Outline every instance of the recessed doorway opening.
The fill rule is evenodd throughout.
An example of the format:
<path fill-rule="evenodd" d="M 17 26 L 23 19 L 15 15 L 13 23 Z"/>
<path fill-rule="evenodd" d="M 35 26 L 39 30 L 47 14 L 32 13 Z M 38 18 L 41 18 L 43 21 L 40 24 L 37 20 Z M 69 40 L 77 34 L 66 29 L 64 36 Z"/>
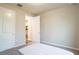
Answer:
<path fill-rule="evenodd" d="M 27 44 L 31 42 L 32 42 L 32 36 L 31 38 L 32 34 L 31 31 L 30 18 L 29 16 L 25 16 L 25 43 Z"/>
<path fill-rule="evenodd" d="M 25 40 L 26 44 L 31 43 L 29 42 L 35 43 L 40 42 L 40 16 L 34 16 L 36 17 L 29 16 L 25 16 Z"/>

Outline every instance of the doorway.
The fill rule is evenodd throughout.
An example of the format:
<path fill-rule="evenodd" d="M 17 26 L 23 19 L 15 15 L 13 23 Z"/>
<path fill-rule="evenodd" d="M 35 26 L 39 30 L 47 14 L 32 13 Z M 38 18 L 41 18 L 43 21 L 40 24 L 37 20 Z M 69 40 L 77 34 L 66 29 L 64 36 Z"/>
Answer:
<path fill-rule="evenodd" d="M 30 26 L 30 20 L 29 22 L 30 18 L 29 16 L 25 16 L 25 41 L 27 45 L 28 43 L 32 42 L 31 33 L 31 26 L 30 28 L 31 24 Z"/>
<path fill-rule="evenodd" d="M 25 33 L 26 40 L 25 38 L 26 44 L 31 43 L 35 43 L 40 42 L 40 16 L 34 16 L 36 17 L 29 16 L 25 16 L 25 31 L 26 35 Z"/>

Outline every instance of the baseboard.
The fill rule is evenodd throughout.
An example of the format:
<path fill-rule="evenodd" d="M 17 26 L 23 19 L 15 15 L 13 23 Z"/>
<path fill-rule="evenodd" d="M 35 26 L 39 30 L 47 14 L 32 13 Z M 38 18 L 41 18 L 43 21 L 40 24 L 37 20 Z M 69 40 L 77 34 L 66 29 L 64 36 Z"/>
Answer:
<path fill-rule="evenodd" d="M 15 45 L 15 47 L 19 47 L 20 46 L 25 45 L 25 43 L 20 43 L 22 44 Z"/>
<path fill-rule="evenodd" d="M 54 46 L 57 46 L 70 49 L 74 50 L 79 51 L 79 49 L 67 46 L 66 46 L 59 44 L 49 42 L 43 41 L 40 42 L 43 43 Z"/>

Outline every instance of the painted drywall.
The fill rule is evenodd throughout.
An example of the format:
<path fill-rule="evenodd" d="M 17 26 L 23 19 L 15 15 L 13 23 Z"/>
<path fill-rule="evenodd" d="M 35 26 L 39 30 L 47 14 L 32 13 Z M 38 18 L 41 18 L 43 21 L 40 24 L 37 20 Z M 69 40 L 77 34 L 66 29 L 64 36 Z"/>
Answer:
<path fill-rule="evenodd" d="M 41 42 L 44 42 L 42 41 L 46 42 L 53 43 L 66 46 L 75 48 L 79 48 L 79 35 L 78 37 L 79 33 L 79 23 L 78 25 L 79 21 L 78 22 L 79 18 L 79 6 L 77 5 L 70 5 L 72 6 L 67 6 L 59 8 L 57 8 L 53 10 L 47 11 L 49 12 L 45 12 L 41 14 L 40 13 L 40 18 L 41 22 L 40 20 L 41 24 L 40 25 L 41 29 L 40 27 L 41 32 L 40 37 L 41 35 Z"/>
<path fill-rule="evenodd" d="M 16 13 L 16 22 L 15 26 L 16 24 L 15 35 L 15 46 L 19 46 L 25 44 L 24 40 L 25 42 L 25 14 L 28 14 L 26 12 L 22 10 L 9 5 L 5 4 L 0 4 L 0 7 L 8 8 L 15 11 Z"/>
<path fill-rule="evenodd" d="M 25 40 L 25 25 L 24 27 L 25 23 L 25 14 L 23 13 L 17 12 L 16 17 L 16 45 L 19 46 L 17 45 L 22 45 L 26 43 L 24 42 Z"/>

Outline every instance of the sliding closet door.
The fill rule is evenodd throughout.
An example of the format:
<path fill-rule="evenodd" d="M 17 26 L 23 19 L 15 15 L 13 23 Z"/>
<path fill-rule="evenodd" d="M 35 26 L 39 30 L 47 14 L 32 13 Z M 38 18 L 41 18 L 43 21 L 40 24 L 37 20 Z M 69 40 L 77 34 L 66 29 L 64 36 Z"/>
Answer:
<path fill-rule="evenodd" d="M 11 10 L 3 8 L 0 8 L 0 12 L 2 12 L 2 14 L 0 14 L 1 15 L 0 20 L 1 21 L 0 24 L 1 22 L 0 27 L 0 32 L 1 30 L 0 39 L 0 51 L 1 51 L 14 47 L 15 43 L 15 12 Z"/>

